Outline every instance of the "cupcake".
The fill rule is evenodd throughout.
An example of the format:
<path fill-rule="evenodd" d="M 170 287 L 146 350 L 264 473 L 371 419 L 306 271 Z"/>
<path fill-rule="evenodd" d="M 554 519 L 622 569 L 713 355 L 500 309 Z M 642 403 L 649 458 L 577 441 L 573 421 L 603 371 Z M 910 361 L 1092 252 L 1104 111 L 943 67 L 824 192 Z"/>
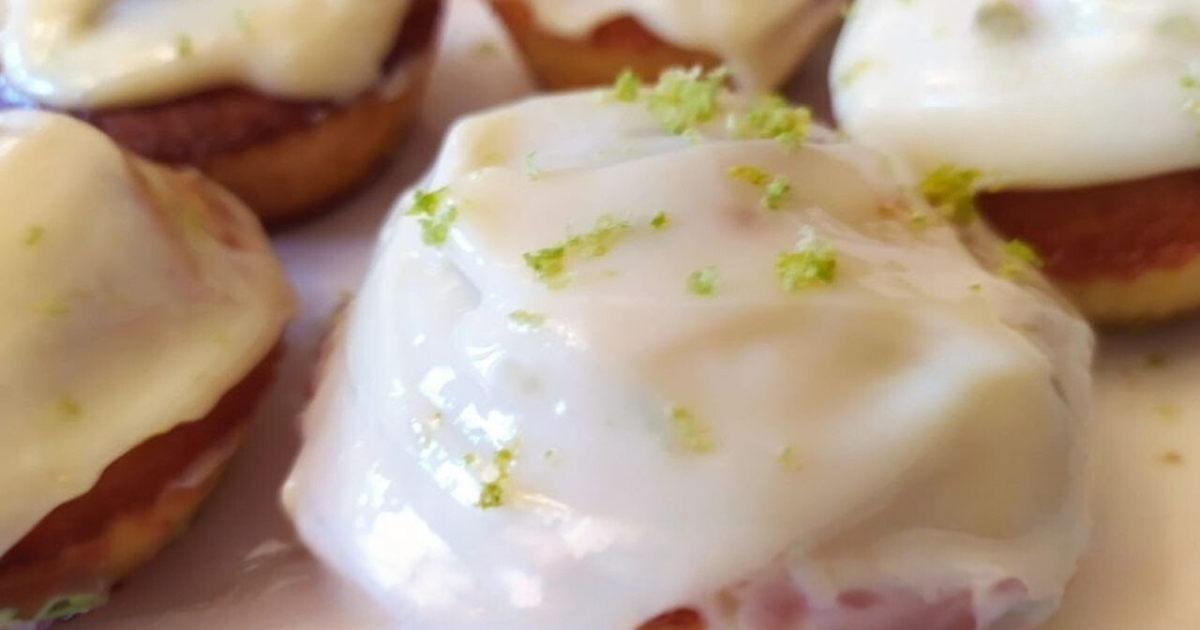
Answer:
<path fill-rule="evenodd" d="M 36 0 L 13 0 L 4 6 L 3 84 L 0 101 L 7 108 L 39 108 L 70 113 L 100 128 L 128 149 L 154 161 L 196 167 L 235 193 L 269 224 L 286 221 L 326 205 L 353 190 L 387 156 L 418 110 L 430 63 L 440 3 L 436 0 L 393 0 L 308 3 L 298 1 L 190 0 L 156 4 L 123 0 L 98 7 L 88 3 L 49 3 Z"/>
<path fill-rule="evenodd" d="M 1156 0 L 1135 3 L 1053 2 L 1038 0 L 925 0 L 915 3 L 863 0 L 857 4 L 838 44 L 830 77 L 838 120 L 852 137 L 890 151 L 940 191 L 948 180 L 981 195 L 975 201 L 959 194 L 962 210 L 977 208 L 1000 233 L 1029 242 L 1044 262 L 1044 270 L 1098 323 L 1124 323 L 1165 318 L 1200 307 L 1200 224 L 1193 220 L 1200 197 L 1199 72 L 1194 53 L 1200 32 L 1200 8 L 1187 3 Z"/>
<path fill-rule="evenodd" d="M 539 98 L 468 118 L 454 126 L 431 173 L 396 206 L 366 281 L 333 337 L 316 396 L 304 416 L 305 446 L 283 492 L 302 538 L 332 567 L 370 592 L 412 630 L 562 628 L 589 630 L 1032 628 L 1053 612 L 1087 542 L 1085 443 L 1089 401 L 1091 332 L 1014 249 L 975 226 L 965 247 L 956 230 L 892 177 L 882 158 L 807 124 L 803 112 L 777 101 L 743 102 L 696 74 L 669 73 L 667 85 Z"/>
<path fill-rule="evenodd" d="M 255 217 L 232 196 L 194 173 L 171 171 L 126 154 L 100 132 L 69 117 L 30 111 L 0 112 L 0 269 L 0 357 L 0 441 L 9 448 L 0 470 L 0 628 L 21 627 L 81 613 L 103 602 L 112 586 L 178 534 L 215 483 L 242 436 L 260 394 L 270 380 L 283 327 L 294 307 L 290 290 Z"/>
<path fill-rule="evenodd" d="M 766 92 L 778 86 L 810 51 L 823 33 L 838 20 L 846 0 L 490 0 L 492 7 L 508 29 L 536 79 L 550 89 L 605 85 L 626 68 L 645 80 L 652 80 L 670 66 L 700 66 L 711 69 L 727 63 L 739 87 Z"/>

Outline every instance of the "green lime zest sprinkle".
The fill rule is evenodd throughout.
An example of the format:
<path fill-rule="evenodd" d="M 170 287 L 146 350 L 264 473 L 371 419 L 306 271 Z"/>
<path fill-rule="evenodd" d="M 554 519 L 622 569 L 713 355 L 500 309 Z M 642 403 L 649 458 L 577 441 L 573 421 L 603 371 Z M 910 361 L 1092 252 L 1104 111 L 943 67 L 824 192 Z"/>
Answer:
<path fill-rule="evenodd" d="M 763 186 L 770 181 L 770 175 L 761 169 L 751 165 L 737 165 L 730 168 L 727 172 L 730 177 L 743 181 L 755 186 Z"/>
<path fill-rule="evenodd" d="M 780 208 L 791 190 L 791 184 L 787 179 L 779 175 L 773 175 L 764 188 L 764 194 L 760 203 L 768 210 L 776 210 Z"/>
<path fill-rule="evenodd" d="M 793 107 L 781 96 L 771 96 L 761 101 L 744 114 L 731 113 L 727 118 L 726 124 L 729 131 L 735 138 L 775 139 L 787 147 L 792 148 L 799 147 L 807 138 L 813 120 L 811 111 L 804 107 Z"/>
<path fill-rule="evenodd" d="M 927 173 L 920 185 L 920 191 L 927 201 L 949 220 L 961 225 L 967 225 L 975 219 L 978 213 L 976 202 L 976 184 L 983 173 L 975 169 L 959 169 L 949 164 L 944 164 Z"/>
<path fill-rule="evenodd" d="M 448 200 L 448 189 L 444 187 L 431 192 L 416 190 L 414 194 L 414 200 L 406 215 L 419 217 L 419 222 L 422 232 L 422 240 L 426 245 L 437 246 L 444 244 L 448 237 L 450 228 L 458 217 L 458 211 L 457 206 Z"/>
<path fill-rule="evenodd" d="M 494 469 L 491 479 L 482 482 L 479 499 L 477 504 L 480 509 L 491 509 L 503 506 L 507 493 L 506 489 L 512 468 L 515 462 L 516 454 L 512 448 L 500 448 L 493 457 L 492 464 Z"/>
<path fill-rule="evenodd" d="M 477 58 L 487 58 L 496 56 L 500 50 L 495 41 L 487 40 L 481 40 L 474 43 L 470 48 L 470 53 Z"/>
<path fill-rule="evenodd" d="M 64 316 L 70 313 L 71 309 L 70 300 L 65 296 L 61 296 L 55 298 L 49 299 L 39 304 L 35 307 L 38 312 L 44 315 L 54 317 Z"/>
<path fill-rule="evenodd" d="M 730 168 L 727 172 L 730 177 L 740 180 L 763 189 L 763 195 L 759 203 L 764 209 L 775 210 L 780 208 L 791 190 L 791 184 L 786 178 L 780 175 L 771 175 L 759 168 L 751 165 L 737 165 Z"/>
<path fill-rule="evenodd" d="M 693 272 L 689 275 L 687 282 L 687 288 L 690 293 L 701 296 L 714 296 L 717 290 L 719 281 L 719 271 L 717 267 L 713 266 L 709 266 Z"/>
<path fill-rule="evenodd" d="M 45 227 L 34 225 L 26 229 L 22 238 L 22 243 L 27 246 L 31 247 L 37 245 L 43 238 L 45 234 Z"/>
<path fill-rule="evenodd" d="M 1184 39 L 1195 37 L 1198 31 L 1197 24 L 1193 18 L 1186 14 L 1181 13 L 1165 16 L 1156 23 L 1156 30 L 1160 36 L 1171 38 Z"/>
<path fill-rule="evenodd" d="M 1171 359 L 1168 355 L 1160 353 L 1151 353 L 1146 358 L 1145 363 L 1147 367 L 1157 369 L 1166 367 L 1171 364 Z"/>
<path fill-rule="evenodd" d="M 540 280 L 549 285 L 556 286 L 566 272 L 566 248 L 560 245 L 531 252 L 524 253 L 523 258 L 527 266 L 534 271 Z"/>
<path fill-rule="evenodd" d="M 189 57 L 194 51 L 194 46 L 192 38 L 186 34 L 179 34 L 176 39 L 175 47 L 177 57 L 182 58 Z"/>
<path fill-rule="evenodd" d="M 837 268 L 837 253 L 832 247 L 818 238 L 809 227 L 794 248 L 779 254 L 776 263 L 776 272 L 780 282 L 785 291 L 792 292 L 823 285 L 830 285 L 834 280 Z"/>
<path fill-rule="evenodd" d="M 658 119 L 664 130 L 675 135 L 681 135 L 696 131 L 699 126 L 711 120 L 721 111 L 720 96 L 730 72 L 722 67 L 705 73 L 699 66 L 688 70 L 675 68 L 664 71 L 655 85 L 642 91 L 647 110 Z"/>
<path fill-rule="evenodd" d="M 9 624 L 15 621 L 17 621 L 20 615 L 19 609 L 13 608 L 0 609 L 0 624 Z"/>
<path fill-rule="evenodd" d="M 105 595 L 87 594 L 61 596 L 57 597 L 47 603 L 35 617 L 33 621 L 40 621 L 68 617 L 84 613 L 97 607 L 104 603 L 106 599 Z"/>
<path fill-rule="evenodd" d="M 1155 408 L 1155 412 L 1161 419 L 1168 420 L 1175 420 L 1179 418 L 1181 410 L 1178 404 L 1171 402 L 1165 402 L 1158 404 Z"/>
<path fill-rule="evenodd" d="M 803 468 L 803 464 L 795 448 L 790 445 L 780 450 L 776 457 L 776 462 L 783 468 L 789 470 L 799 470 Z"/>
<path fill-rule="evenodd" d="M 1005 259 L 1000 268 L 1001 275 L 1011 279 L 1017 278 L 1024 274 L 1029 268 L 1038 268 L 1042 266 L 1043 262 L 1040 256 L 1033 247 L 1026 242 L 1019 239 L 1014 239 L 1007 242 L 1004 247 L 1004 253 Z"/>
<path fill-rule="evenodd" d="M 1182 108 L 1184 112 L 1194 117 L 1200 117 L 1200 77 L 1190 73 L 1182 76 L 1179 82 L 1181 87 L 1186 93 Z"/>
<path fill-rule="evenodd" d="M 545 324 L 546 316 L 542 314 L 526 310 L 516 310 L 509 313 L 509 317 L 510 321 L 527 328 L 536 328 Z"/>
<path fill-rule="evenodd" d="M 253 34 L 253 27 L 249 15 L 245 9 L 239 7 L 234 10 L 233 17 L 235 23 L 240 33 L 244 36 L 248 37 Z"/>
<path fill-rule="evenodd" d="M 875 61 L 869 58 L 859 59 L 837 75 L 835 80 L 839 87 L 848 87 L 856 82 L 876 65 Z"/>
<path fill-rule="evenodd" d="M 628 236 L 631 231 L 631 226 L 628 221 L 606 214 L 598 218 L 593 228 L 588 232 L 569 237 L 565 245 L 568 251 L 589 258 L 594 258 L 602 256 L 610 251 L 615 245 Z"/>
<path fill-rule="evenodd" d="M 658 211 L 652 218 L 649 223 L 650 227 L 654 229 L 662 229 L 668 226 L 671 220 L 668 214 L 664 211 Z"/>
<path fill-rule="evenodd" d="M 1019 38 L 1027 34 L 1032 28 L 1031 15 L 1013 0 L 991 0 L 979 6 L 975 15 L 975 25 L 987 35 L 997 40 L 1010 40 Z"/>
<path fill-rule="evenodd" d="M 715 447 L 711 430 L 707 425 L 695 417 L 689 409 L 679 406 L 671 408 L 670 415 L 671 427 L 681 446 L 687 451 L 701 454 L 711 452 Z"/>
<path fill-rule="evenodd" d="M 480 509 L 490 509 L 502 507 L 504 499 L 504 490 L 502 486 L 499 482 L 494 481 L 484 483 L 481 487 L 480 496 L 477 504 Z"/>
<path fill-rule="evenodd" d="M 968 287 L 970 291 L 974 293 L 978 293 L 982 291 L 983 287 L 981 283 L 973 283 Z"/>
<path fill-rule="evenodd" d="M 530 152 L 525 156 L 523 166 L 523 171 L 526 177 L 532 181 L 537 181 L 542 176 L 542 170 L 537 165 L 535 161 L 536 157 L 536 152 Z"/>
<path fill-rule="evenodd" d="M 69 420 L 73 420 L 77 419 L 82 415 L 83 411 L 82 407 L 78 400 L 72 396 L 68 395 L 64 395 L 57 400 L 54 406 L 57 413 L 62 417 Z"/>
<path fill-rule="evenodd" d="M 634 102 L 638 100 L 642 90 L 642 83 L 639 77 L 630 69 L 626 67 L 618 76 L 615 81 L 611 91 L 611 97 L 615 100 L 622 102 Z"/>
<path fill-rule="evenodd" d="M 601 216 L 590 231 L 568 237 L 563 243 L 522 255 L 527 266 L 531 268 L 540 280 L 552 288 L 561 288 L 564 284 L 568 259 L 575 257 L 584 258 L 596 258 L 604 255 L 632 232 L 632 225 L 627 221 L 607 214 Z"/>

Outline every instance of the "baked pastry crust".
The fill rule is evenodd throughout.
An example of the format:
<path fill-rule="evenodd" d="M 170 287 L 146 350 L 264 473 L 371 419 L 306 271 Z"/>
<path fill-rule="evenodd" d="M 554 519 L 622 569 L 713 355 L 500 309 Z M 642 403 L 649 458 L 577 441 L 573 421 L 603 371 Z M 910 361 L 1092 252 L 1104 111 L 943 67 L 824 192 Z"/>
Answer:
<path fill-rule="evenodd" d="M 538 25 L 531 10 L 523 0 L 490 0 L 494 11 L 508 29 L 515 44 L 519 48 L 536 80 L 544 87 L 555 90 L 594 86 L 610 82 L 624 69 L 629 69 L 646 81 L 654 81 L 664 69 L 673 66 L 701 66 L 713 69 L 721 64 L 721 60 L 711 52 L 682 48 L 663 40 L 628 15 L 598 26 L 586 39 L 570 39 L 547 31 Z"/>
<path fill-rule="evenodd" d="M 149 277 L 128 276 L 128 266 L 108 266 L 107 258 L 69 252 L 71 235 L 64 236 L 58 252 L 22 272 L 62 269 L 89 276 L 94 285 L 129 283 L 129 299 L 83 304 L 72 316 L 91 323 L 86 335 L 117 341 L 115 345 L 63 355 L 36 344 L 9 359 L 32 359 L 36 381 L 61 385 L 56 366 L 76 362 L 83 373 L 124 375 L 99 382 L 116 403 L 91 406 L 86 393 L 73 406 L 89 405 L 87 424 L 70 429 L 79 446 L 62 454 L 42 449 L 41 435 L 17 432 L 18 445 L 27 437 L 31 453 L 45 452 L 46 466 L 10 476 L 10 489 L 39 488 L 48 493 L 44 505 L 16 505 L 30 517 L 9 529 L 13 535 L 0 546 L 0 628 L 23 628 L 83 612 L 102 603 L 113 585 L 146 561 L 182 531 L 218 481 L 227 461 L 238 448 L 259 399 L 273 378 L 285 325 L 294 308 L 294 297 L 257 221 L 236 198 L 192 169 L 178 170 L 158 166 L 120 149 L 96 131 L 66 117 L 29 112 L 9 112 L 4 121 L 13 126 L 14 153 L 25 147 L 21 129 L 30 133 L 32 151 L 9 159 L 67 161 L 72 172 L 85 174 L 91 165 L 100 176 L 77 184 L 100 198 L 69 194 L 48 205 L 20 205 L 12 215 L 37 221 L 45 211 L 48 231 L 92 217 L 101 250 L 143 244 L 146 252 L 126 260 L 149 269 Z M 138 343 L 161 329 L 171 329 L 170 343 L 182 348 L 194 341 L 218 344 L 219 351 L 194 355 Z M 141 368 L 146 378 L 123 368 L 161 355 L 174 357 L 160 364 L 170 375 Z M 168 401 L 195 393 L 194 404 L 155 406 L 152 395 Z M 171 378 L 183 375 L 193 390 L 184 393 L 170 388 Z M 23 204 L 19 188 L 11 191 L 10 203 Z M 122 436 L 112 444 L 91 444 L 110 435 Z M 5 409 L 27 414 L 20 402 Z M 61 284 L 73 288 L 79 283 L 73 278 Z M 230 326 L 213 330 L 213 321 Z M 138 291 L 151 297 L 139 302 Z M 193 357 L 204 369 L 194 370 Z"/>
<path fill-rule="evenodd" d="M 1200 171 L 1185 171 L 1125 182 L 1061 190 L 999 192 L 983 194 L 979 200 L 984 216 L 1000 234 L 1029 242 L 1042 257 L 1046 274 L 1074 299 L 1081 310 L 1095 323 L 1119 325 L 1166 319 L 1200 308 Z"/>
<path fill-rule="evenodd" d="M 96 604 L 101 603 L 110 587 L 153 556 L 181 533 L 219 480 L 227 462 L 241 442 L 256 403 L 270 381 L 281 352 L 277 347 L 203 418 L 177 426 L 169 432 L 148 439 L 109 465 L 89 492 L 57 507 L 15 546 L 0 557 L 0 611 L 16 610 L 20 619 L 42 621 L 54 618 L 55 607 L 70 599 L 90 596 Z M 68 615 L 83 612 L 76 607 L 61 609 Z"/>

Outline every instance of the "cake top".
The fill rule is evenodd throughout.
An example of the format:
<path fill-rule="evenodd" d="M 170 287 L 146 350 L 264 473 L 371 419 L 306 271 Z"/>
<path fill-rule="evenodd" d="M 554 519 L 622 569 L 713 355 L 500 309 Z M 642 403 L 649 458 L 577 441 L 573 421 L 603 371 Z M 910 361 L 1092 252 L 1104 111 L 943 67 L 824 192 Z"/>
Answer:
<path fill-rule="evenodd" d="M 167 172 L 126 157 L 103 134 L 71 118 L 33 112 L 0 112 L 0 269 L 0 418 L 0 442 L 11 450 L 0 462 L 0 554 L 14 544 L 56 506 L 87 491 L 111 462 L 148 438 L 184 422 L 199 419 L 273 347 L 292 310 L 292 295 L 256 221 L 236 200 L 193 176 Z"/>
<path fill-rule="evenodd" d="M 854 138 L 893 152 L 924 172 L 945 163 L 983 171 L 983 184 L 1028 188 L 1078 186 L 1140 177 L 1200 166 L 1200 59 L 1195 52 L 1200 39 L 1200 3 L 1173 0 L 1066 1 L 1062 0 L 860 0 L 853 9 L 836 51 L 830 76 L 838 120 Z"/>
<path fill-rule="evenodd" d="M 1024 618 L 1041 619 L 1053 608 L 1085 542 L 1078 433 L 1087 416 L 1091 338 L 1086 326 L 1045 291 L 1028 254 L 975 235 L 982 262 L 963 246 L 947 221 L 893 178 L 882 158 L 809 124 L 807 112 L 775 100 L 745 102 L 721 91 L 723 76 L 673 71 L 655 87 L 624 77 L 613 90 L 538 98 L 467 118 L 452 129 L 430 174 L 399 203 L 380 240 L 369 277 L 347 315 L 305 422 L 306 446 L 284 493 L 303 537 L 336 568 L 365 585 L 413 625 L 442 628 L 629 630 L 666 611 L 689 605 L 705 611 L 708 628 L 738 627 L 735 617 L 759 606 L 732 590 L 775 562 L 786 565 L 816 610 L 836 609 L 840 589 L 975 587 L 981 621 L 1012 610 L 989 589 L 1003 577 L 1016 577 L 1028 590 Z M 843 555 L 829 546 L 852 535 L 860 543 Z"/>
<path fill-rule="evenodd" d="M 215 87 L 243 85 L 277 97 L 307 100 L 346 100 L 359 94 L 379 80 L 385 58 L 392 49 L 412 0 L 332 0 L 313 3 L 299 0 L 66 0 L 10 0 L 3 5 L 3 65 L 6 82 L 33 100 L 56 107 L 77 109 L 133 105 L 169 99 Z"/>
<path fill-rule="evenodd" d="M 756 90 L 770 90 L 780 83 L 795 67 L 817 38 L 837 17 L 845 0 L 527 0 L 543 28 L 572 37 L 584 37 L 597 27 L 616 18 L 630 16 L 661 37 L 677 46 L 704 50 L 723 58 L 734 72 L 736 80 L 744 87 Z"/>

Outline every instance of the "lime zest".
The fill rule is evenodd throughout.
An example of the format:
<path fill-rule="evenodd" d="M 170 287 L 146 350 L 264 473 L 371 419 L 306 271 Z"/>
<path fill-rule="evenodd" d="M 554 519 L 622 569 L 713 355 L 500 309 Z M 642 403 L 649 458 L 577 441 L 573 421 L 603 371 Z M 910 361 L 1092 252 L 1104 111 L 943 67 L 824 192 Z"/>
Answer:
<path fill-rule="evenodd" d="M 701 296 L 712 296 L 716 294 L 719 282 L 719 269 L 715 266 L 709 266 L 692 272 L 689 276 L 687 282 L 687 288 L 690 293 Z"/>
<path fill-rule="evenodd" d="M 711 429 L 708 425 L 696 418 L 689 408 L 675 405 L 670 411 L 670 420 L 673 433 L 679 444 L 687 451 L 699 454 L 710 453 L 715 447 Z"/>
<path fill-rule="evenodd" d="M 629 221 L 607 214 L 598 218 L 593 228 L 587 232 L 569 236 L 564 242 L 532 252 L 523 253 L 522 257 L 527 266 L 534 272 L 538 279 L 552 289 L 562 288 L 567 282 L 566 273 L 568 260 L 572 258 L 597 258 L 604 255 L 632 233 L 632 226 Z"/>
<path fill-rule="evenodd" d="M 1022 276 L 1029 270 L 1039 268 L 1044 264 L 1042 258 L 1030 244 L 1020 239 L 1012 239 L 1004 245 L 1004 260 L 1000 268 L 1000 274 L 1009 279 L 1016 279 Z"/>
<path fill-rule="evenodd" d="M 977 217 L 976 190 L 978 181 L 982 175 L 981 171 L 974 169 L 962 169 L 950 164 L 943 164 L 926 174 L 920 185 L 920 191 L 928 202 L 950 221 L 960 225 L 968 225 Z"/>
<path fill-rule="evenodd" d="M 523 171 L 526 177 L 531 181 L 537 181 L 542 175 L 542 170 L 536 163 L 536 152 L 532 151 L 525 156 L 523 164 Z"/>
<path fill-rule="evenodd" d="M 438 247 L 446 242 L 451 227 L 458 217 L 458 210 L 457 205 L 449 201 L 447 186 L 430 192 L 418 189 L 414 193 L 413 202 L 405 215 L 418 217 L 422 233 L 422 242 L 429 246 Z"/>
<path fill-rule="evenodd" d="M 736 138 L 774 139 L 789 148 L 797 148 L 807 139 L 813 120 L 811 110 L 805 107 L 793 107 L 782 96 L 774 95 L 762 100 L 744 114 L 732 113 L 727 117 L 726 125 L 731 135 Z"/>
<path fill-rule="evenodd" d="M 492 459 L 492 464 L 491 478 L 482 481 L 477 507 L 484 510 L 498 508 L 503 506 L 507 497 L 507 487 L 509 482 L 511 470 L 515 462 L 516 454 L 513 448 L 508 447 L 497 450 Z"/>
<path fill-rule="evenodd" d="M 620 102 L 636 102 L 641 94 L 642 88 L 642 83 L 639 77 L 629 68 L 624 68 L 617 77 L 615 81 L 610 94 L 613 99 Z"/>
<path fill-rule="evenodd" d="M 1033 24 L 1032 19 L 1028 12 L 1014 0 L 990 0 L 980 5 L 976 11 L 975 18 L 975 24 L 984 34 L 998 41 L 1004 41 L 1018 39 L 1028 34 L 1032 28 Z"/>
<path fill-rule="evenodd" d="M 727 172 L 730 177 L 745 182 L 762 189 L 763 194 L 760 200 L 760 206 L 768 210 L 779 210 L 791 191 L 791 185 L 788 179 L 780 175 L 772 175 L 753 165 L 736 165 L 729 168 Z"/>
<path fill-rule="evenodd" d="M 24 233 L 21 240 L 22 244 L 32 247 L 41 242 L 45 235 L 46 229 L 42 226 L 38 225 L 34 225 L 27 228 Z"/>
<path fill-rule="evenodd" d="M 191 37 L 185 33 L 181 33 L 176 37 L 175 50 L 177 58 L 185 58 L 191 56 L 194 51 L 194 43 Z"/>
<path fill-rule="evenodd" d="M 509 313 L 509 320 L 520 326 L 527 328 L 537 328 L 543 326 L 546 320 L 546 316 L 542 314 L 526 310 L 515 310 Z"/>
<path fill-rule="evenodd" d="M 814 287 L 833 284 L 837 269 L 837 254 L 834 248 L 819 238 L 811 228 L 806 227 L 803 231 L 800 239 L 794 248 L 780 253 L 776 261 L 776 271 L 778 279 L 784 290 L 790 293 Z"/>

